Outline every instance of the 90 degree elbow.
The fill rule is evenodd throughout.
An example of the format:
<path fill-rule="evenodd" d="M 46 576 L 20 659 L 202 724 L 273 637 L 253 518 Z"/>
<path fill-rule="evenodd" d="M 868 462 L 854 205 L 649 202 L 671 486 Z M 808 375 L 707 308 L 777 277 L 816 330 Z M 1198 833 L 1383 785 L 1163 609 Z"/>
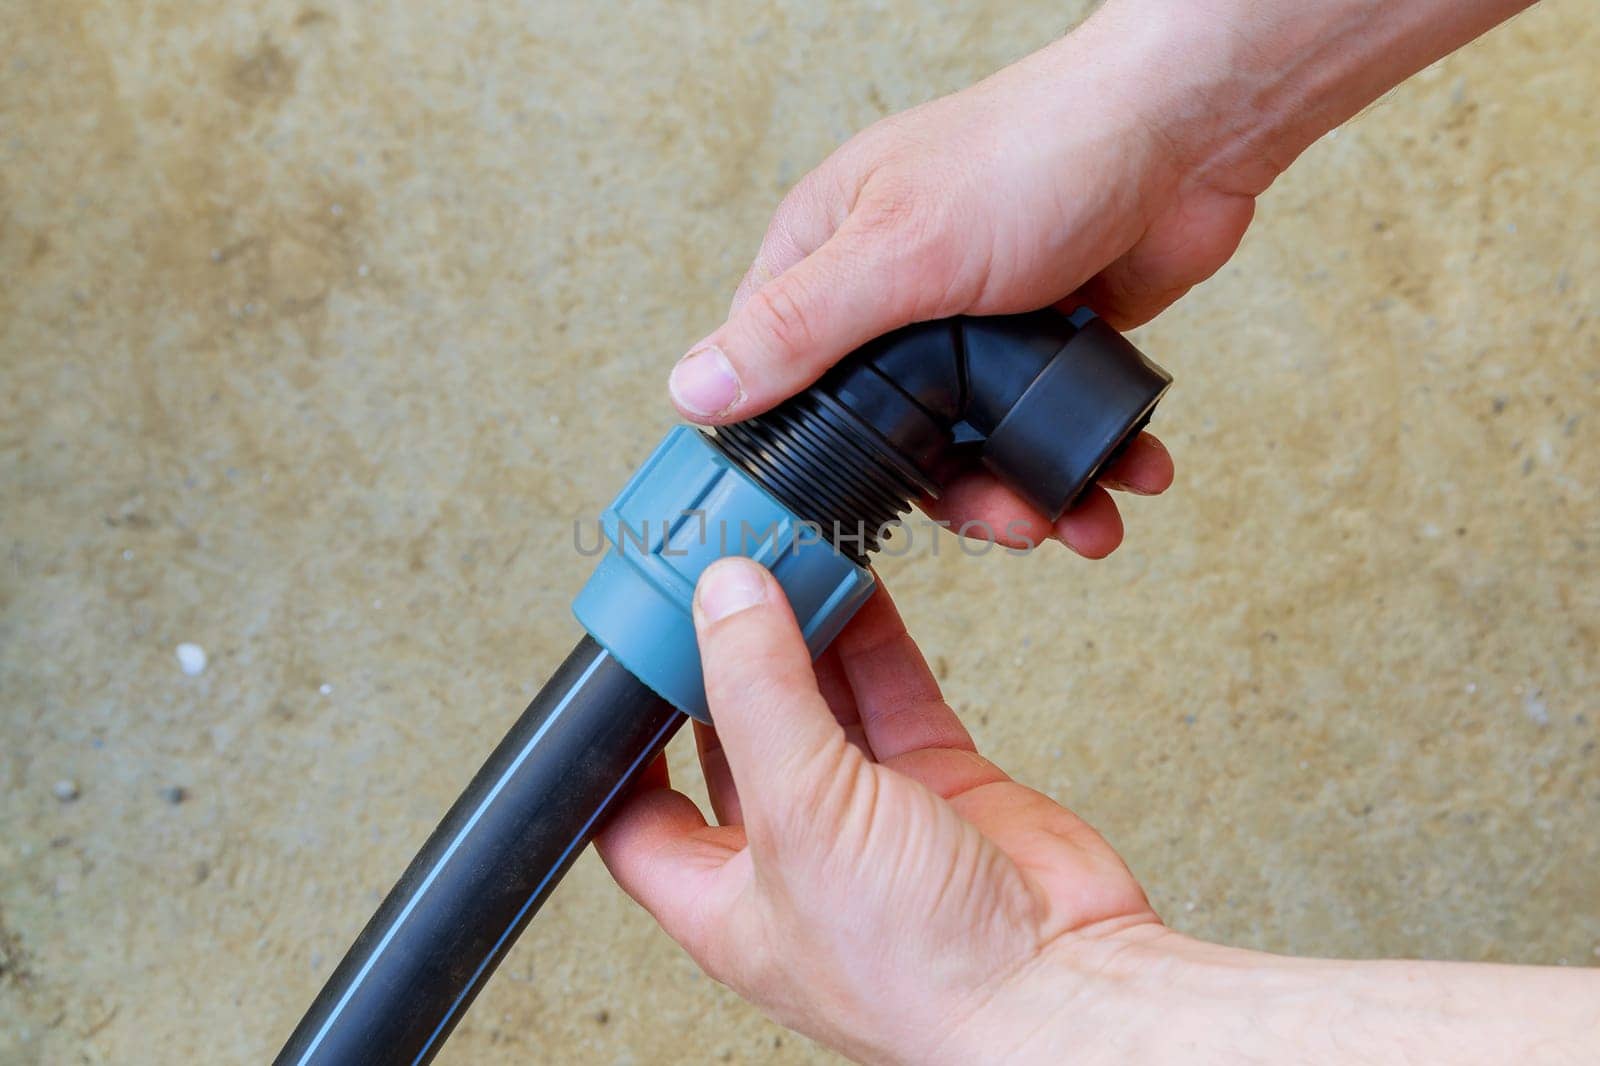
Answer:
<path fill-rule="evenodd" d="M 840 363 L 791 406 L 790 421 L 805 407 L 822 409 L 886 470 L 894 470 L 917 495 L 936 498 L 953 479 L 980 464 L 1053 521 L 1069 508 L 1145 424 L 1173 379 L 1127 340 L 1086 309 L 1070 315 L 1048 310 L 992 318 L 963 316 L 909 326 L 871 342 Z"/>

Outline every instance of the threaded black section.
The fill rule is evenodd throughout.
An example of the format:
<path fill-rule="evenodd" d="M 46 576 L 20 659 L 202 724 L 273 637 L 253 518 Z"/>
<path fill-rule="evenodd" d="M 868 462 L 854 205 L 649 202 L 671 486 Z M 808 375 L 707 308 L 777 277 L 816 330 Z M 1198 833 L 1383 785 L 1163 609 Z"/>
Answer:
<path fill-rule="evenodd" d="M 878 549 L 881 535 L 922 491 L 919 485 L 889 459 L 862 428 L 852 424 L 851 417 L 807 392 L 756 418 L 717 428 L 714 440 L 720 449 L 800 518 L 813 522 L 841 553 L 864 565 L 868 557 Z"/>

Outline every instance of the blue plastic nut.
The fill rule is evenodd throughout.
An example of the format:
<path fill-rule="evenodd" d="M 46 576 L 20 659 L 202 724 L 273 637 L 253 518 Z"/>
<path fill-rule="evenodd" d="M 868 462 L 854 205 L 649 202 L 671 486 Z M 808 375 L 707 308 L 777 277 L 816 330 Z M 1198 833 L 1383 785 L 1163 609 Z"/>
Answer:
<path fill-rule="evenodd" d="M 699 574 L 716 559 L 736 554 L 750 557 L 770 570 L 786 593 L 813 658 L 822 652 L 870 595 L 875 581 L 870 571 L 838 553 L 815 528 L 797 517 L 693 428 L 681 426 L 672 430 L 603 514 L 601 523 L 611 548 L 572 605 L 580 624 L 628 670 L 675 706 L 701 721 L 710 722 L 690 606 Z"/>

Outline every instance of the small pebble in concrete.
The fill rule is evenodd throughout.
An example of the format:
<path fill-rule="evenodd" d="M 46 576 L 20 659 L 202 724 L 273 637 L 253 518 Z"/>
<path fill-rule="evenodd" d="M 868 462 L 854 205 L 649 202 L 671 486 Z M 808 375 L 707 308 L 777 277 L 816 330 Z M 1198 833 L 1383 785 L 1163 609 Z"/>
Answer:
<path fill-rule="evenodd" d="M 197 676 L 205 670 L 208 662 L 207 654 L 201 646 L 193 643 L 181 643 L 174 650 L 181 669 L 186 675 Z"/>
<path fill-rule="evenodd" d="M 1536 724 L 1543 726 L 1550 724 L 1550 716 L 1548 708 L 1543 698 L 1542 690 L 1538 688 L 1532 688 L 1523 695 L 1523 710 L 1527 717 Z"/>
<path fill-rule="evenodd" d="M 80 788 L 74 780 L 68 779 L 60 779 L 53 785 L 53 794 L 60 802 L 67 803 L 77 800 L 81 794 Z"/>
<path fill-rule="evenodd" d="M 333 686 L 329 683 L 324 683 L 319 686 L 319 692 L 324 695 L 330 695 L 333 691 Z"/>
<path fill-rule="evenodd" d="M 188 796 L 187 790 L 182 786 L 173 785 L 162 790 L 161 795 L 164 800 L 170 804 L 175 805 L 183 803 Z"/>

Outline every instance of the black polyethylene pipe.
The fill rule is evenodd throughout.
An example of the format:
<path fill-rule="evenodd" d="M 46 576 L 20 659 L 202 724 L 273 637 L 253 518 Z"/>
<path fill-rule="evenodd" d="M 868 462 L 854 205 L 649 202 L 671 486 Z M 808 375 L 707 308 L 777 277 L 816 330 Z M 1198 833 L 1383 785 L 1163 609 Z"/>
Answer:
<path fill-rule="evenodd" d="M 344 958 L 275 1061 L 278 1066 L 386 1066 L 429 1062 L 525 925 L 589 841 L 610 808 L 686 720 L 586 635 L 504 738 L 422 848 Z"/>

